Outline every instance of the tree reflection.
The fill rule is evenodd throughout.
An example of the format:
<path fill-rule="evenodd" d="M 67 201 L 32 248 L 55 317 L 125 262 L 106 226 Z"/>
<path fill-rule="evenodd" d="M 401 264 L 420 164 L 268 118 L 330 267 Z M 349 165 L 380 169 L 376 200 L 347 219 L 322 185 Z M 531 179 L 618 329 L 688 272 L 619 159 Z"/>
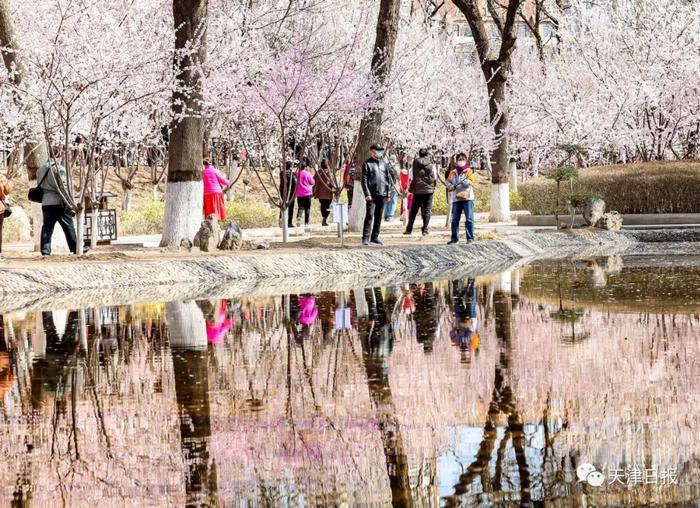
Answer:
<path fill-rule="evenodd" d="M 209 446 L 211 435 L 209 392 L 209 375 L 207 345 L 207 332 L 204 317 L 199 307 L 193 302 L 182 303 L 174 302 L 166 305 L 166 315 L 172 352 L 176 397 L 179 411 L 180 427 L 180 441 L 183 458 L 186 466 L 185 484 L 187 497 L 186 506 L 219 506 L 218 498 L 216 466 L 210 457 Z"/>
<path fill-rule="evenodd" d="M 369 390 L 379 428 L 385 456 L 387 472 L 391 489 L 393 507 L 413 507 L 408 461 L 404 448 L 400 425 L 395 409 L 389 382 L 388 361 L 391 352 L 393 340 L 391 323 L 387 319 L 385 304 L 392 309 L 391 302 L 385 302 L 380 288 L 366 289 L 361 297 L 353 290 L 353 298 L 356 308 L 363 307 L 363 303 L 358 304 L 359 298 L 366 302 L 368 312 L 366 316 L 358 316 L 358 332 L 362 347 L 364 364 L 367 377 Z"/>

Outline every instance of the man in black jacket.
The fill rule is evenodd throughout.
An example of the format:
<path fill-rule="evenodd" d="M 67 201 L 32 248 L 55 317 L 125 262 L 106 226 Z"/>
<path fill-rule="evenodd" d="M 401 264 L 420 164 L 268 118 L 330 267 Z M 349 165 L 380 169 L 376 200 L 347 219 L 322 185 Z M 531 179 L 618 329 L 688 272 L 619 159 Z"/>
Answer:
<path fill-rule="evenodd" d="M 406 229 L 404 235 L 411 235 L 413 227 L 417 214 L 420 208 L 423 222 L 422 229 L 423 236 L 428 235 L 429 231 L 428 229 L 432 211 L 433 196 L 435 191 L 437 179 L 437 174 L 429 154 L 429 149 L 423 148 L 419 150 L 419 157 L 413 161 L 412 171 L 413 173 L 409 192 L 413 193 L 413 200 Z"/>
<path fill-rule="evenodd" d="M 379 238 L 384 206 L 389 198 L 390 190 L 393 185 L 389 168 L 383 159 L 384 148 L 377 144 L 372 144 L 370 148 L 370 157 L 363 163 L 361 173 L 361 183 L 366 202 L 366 214 L 363 231 L 363 245 L 373 244 L 378 245 L 384 245 Z"/>

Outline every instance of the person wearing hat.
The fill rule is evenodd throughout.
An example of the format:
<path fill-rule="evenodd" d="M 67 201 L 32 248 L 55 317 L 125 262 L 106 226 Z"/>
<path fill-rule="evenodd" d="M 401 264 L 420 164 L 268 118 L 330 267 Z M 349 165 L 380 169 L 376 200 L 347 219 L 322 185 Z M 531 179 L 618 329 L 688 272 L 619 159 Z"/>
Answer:
<path fill-rule="evenodd" d="M 389 166 L 383 161 L 384 148 L 380 145 L 375 143 L 370 146 L 370 157 L 362 164 L 361 183 L 366 202 L 366 214 L 364 224 L 362 241 L 363 245 L 384 245 L 379 238 L 384 206 L 389 199 L 392 182 Z"/>

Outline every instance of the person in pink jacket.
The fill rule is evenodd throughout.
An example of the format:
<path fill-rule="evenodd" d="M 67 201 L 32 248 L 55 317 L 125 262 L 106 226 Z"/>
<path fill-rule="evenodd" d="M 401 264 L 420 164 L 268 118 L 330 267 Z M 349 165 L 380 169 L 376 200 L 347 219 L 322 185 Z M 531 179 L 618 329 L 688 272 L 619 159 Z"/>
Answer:
<path fill-rule="evenodd" d="M 226 188 L 230 186 L 230 183 L 219 170 L 216 169 L 209 161 L 205 160 L 204 167 L 202 175 L 204 191 L 204 218 L 214 214 L 220 220 L 225 220 L 226 214 L 224 200 L 224 193 Z"/>
<path fill-rule="evenodd" d="M 312 197 L 314 191 L 315 179 L 310 170 L 310 163 L 306 158 L 298 174 L 297 195 L 297 203 L 298 207 L 297 212 L 297 226 L 300 226 L 301 217 L 302 211 L 305 215 L 305 225 L 309 226 Z"/>

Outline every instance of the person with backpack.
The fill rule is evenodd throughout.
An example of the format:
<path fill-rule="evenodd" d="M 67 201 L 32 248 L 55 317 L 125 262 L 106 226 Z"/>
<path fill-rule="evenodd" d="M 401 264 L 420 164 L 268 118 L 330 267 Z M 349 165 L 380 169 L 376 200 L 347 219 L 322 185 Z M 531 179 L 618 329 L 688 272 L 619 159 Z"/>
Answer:
<path fill-rule="evenodd" d="M 459 228 L 462 213 L 464 213 L 466 220 L 466 232 L 467 244 L 474 243 L 474 195 L 473 184 L 475 180 L 475 172 L 467 165 L 467 156 L 463 153 L 459 153 L 456 158 L 456 163 L 454 167 L 447 176 L 446 183 L 447 188 L 450 193 L 449 200 L 452 206 L 451 213 L 452 217 L 451 226 L 451 238 L 448 244 L 454 244 L 458 242 Z"/>

